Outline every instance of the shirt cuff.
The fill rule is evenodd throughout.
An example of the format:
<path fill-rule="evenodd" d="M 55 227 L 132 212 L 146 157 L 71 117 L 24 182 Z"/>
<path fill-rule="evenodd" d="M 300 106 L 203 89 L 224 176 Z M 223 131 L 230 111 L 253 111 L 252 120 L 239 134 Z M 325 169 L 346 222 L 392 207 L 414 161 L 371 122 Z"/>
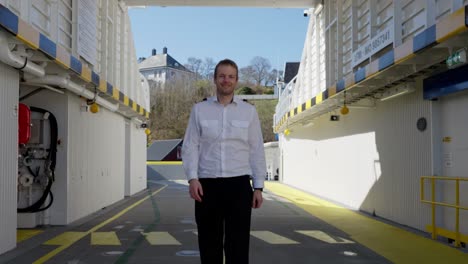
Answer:
<path fill-rule="evenodd" d="M 264 188 L 264 182 L 263 180 L 253 179 L 253 188 L 255 189 L 260 188 Z"/>
<path fill-rule="evenodd" d="M 189 181 L 193 179 L 197 179 L 199 178 L 195 175 L 187 175 L 187 181 Z"/>

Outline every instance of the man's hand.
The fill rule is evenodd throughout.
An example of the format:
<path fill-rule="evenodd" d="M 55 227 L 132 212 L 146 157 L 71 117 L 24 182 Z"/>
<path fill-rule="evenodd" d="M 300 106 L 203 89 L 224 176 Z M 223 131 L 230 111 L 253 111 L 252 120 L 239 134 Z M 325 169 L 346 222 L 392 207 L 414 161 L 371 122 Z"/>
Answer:
<path fill-rule="evenodd" d="M 252 208 L 256 209 L 261 207 L 262 203 L 263 203 L 262 192 L 261 190 L 255 190 L 253 194 L 253 197 Z"/>
<path fill-rule="evenodd" d="M 198 179 L 191 179 L 189 182 L 189 190 L 191 198 L 192 198 L 197 201 L 200 202 L 202 201 L 203 191 L 202 186 L 199 181 Z"/>

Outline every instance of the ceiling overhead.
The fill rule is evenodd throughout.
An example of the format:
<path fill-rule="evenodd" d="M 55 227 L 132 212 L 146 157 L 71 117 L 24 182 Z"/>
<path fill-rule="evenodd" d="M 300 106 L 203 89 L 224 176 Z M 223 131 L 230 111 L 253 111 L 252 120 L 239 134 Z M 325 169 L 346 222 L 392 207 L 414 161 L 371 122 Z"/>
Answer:
<path fill-rule="evenodd" d="M 318 0 L 281 0 L 283 1 L 275 0 L 122 0 L 128 6 L 163 6 L 167 7 L 172 6 L 180 6 L 219 7 L 250 7 L 273 8 L 308 8 L 313 6 L 317 3 L 322 1 Z"/>

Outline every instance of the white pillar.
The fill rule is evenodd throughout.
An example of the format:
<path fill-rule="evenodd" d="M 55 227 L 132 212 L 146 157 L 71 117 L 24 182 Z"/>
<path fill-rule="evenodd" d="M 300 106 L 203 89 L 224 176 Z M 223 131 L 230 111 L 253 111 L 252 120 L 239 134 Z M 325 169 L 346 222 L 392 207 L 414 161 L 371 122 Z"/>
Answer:
<path fill-rule="evenodd" d="M 0 62 L 0 238 L 0 254 L 12 249 L 16 246 L 17 208 L 17 168 L 18 138 L 18 121 L 17 114 L 19 94 L 19 76 L 18 71 Z"/>

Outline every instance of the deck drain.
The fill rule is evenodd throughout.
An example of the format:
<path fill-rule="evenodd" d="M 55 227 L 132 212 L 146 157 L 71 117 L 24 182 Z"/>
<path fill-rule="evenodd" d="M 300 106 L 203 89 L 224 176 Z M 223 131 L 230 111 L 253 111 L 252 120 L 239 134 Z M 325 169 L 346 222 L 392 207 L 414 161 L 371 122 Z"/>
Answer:
<path fill-rule="evenodd" d="M 123 254 L 123 252 L 121 251 L 108 251 L 110 252 L 106 252 L 101 255 L 108 256 L 119 256 Z"/>
<path fill-rule="evenodd" d="M 187 218 L 180 220 L 180 223 L 185 224 L 195 224 L 195 223 L 194 219 L 190 218 Z"/>
<path fill-rule="evenodd" d="M 190 257 L 199 257 L 200 255 L 199 251 L 193 250 L 182 250 L 184 251 L 180 251 L 176 253 L 177 256 Z"/>
<path fill-rule="evenodd" d="M 342 253 L 346 256 L 357 256 L 357 253 L 349 251 L 345 251 Z"/>

